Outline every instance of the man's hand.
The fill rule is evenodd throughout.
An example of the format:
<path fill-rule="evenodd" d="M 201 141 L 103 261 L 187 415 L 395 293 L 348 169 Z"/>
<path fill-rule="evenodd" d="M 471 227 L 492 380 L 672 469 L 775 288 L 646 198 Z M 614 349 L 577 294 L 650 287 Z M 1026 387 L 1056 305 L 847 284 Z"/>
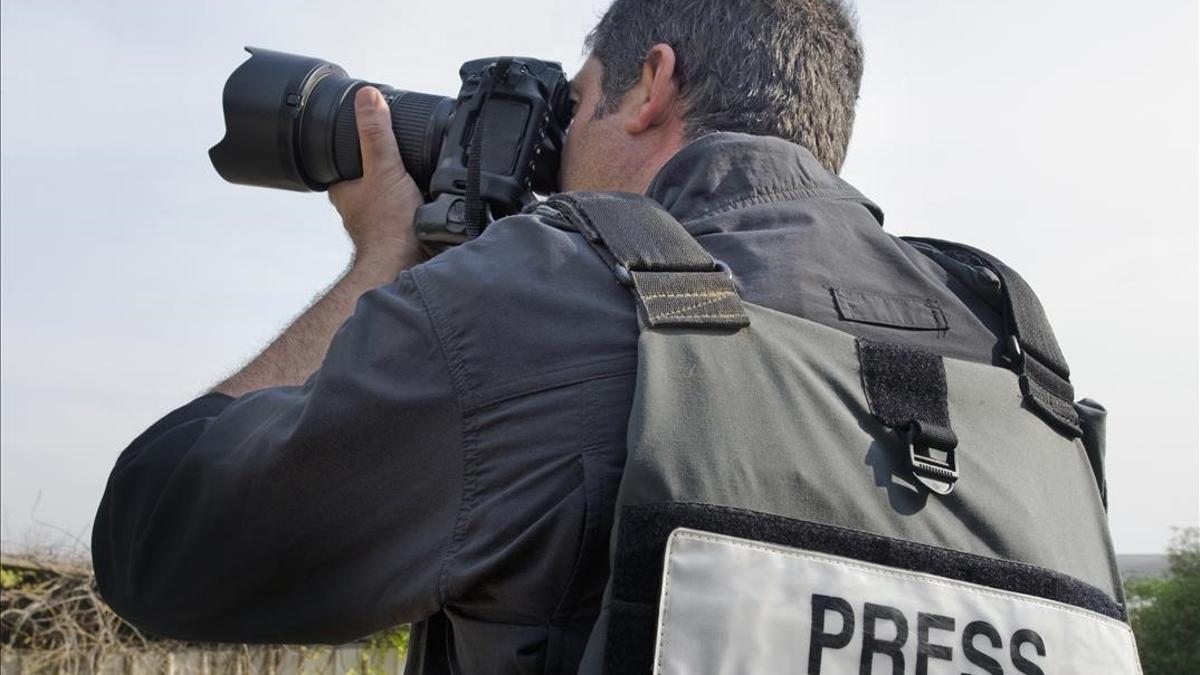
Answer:
<path fill-rule="evenodd" d="M 413 227 L 415 210 L 423 203 L 422 195 L 403 165 L 391 126 L 390 111 L 378 90 L 364 86 L 356 95 L 356 114 L 363 159 L 363 178 L 331 185 L 330 196 L 355 247 L 354 261 L 343 276 L 252 361 L 212 390 L 236 397 L 264 387 L 302 384 L 321 364 L 336 330 L 351 314 L 359 297 L 368 290 L 392 282 L 404 270 L 420 262 L 423 258 Z"/>
<path fill-rule="evenodd" d="M 329 197 L 339 213 L 355 248 L 354 267 L 367 266 L 388 271 L 392 277 L 421 261 L 423 257 L 413 227 L 415 210 L 424 203 L 419 189 L 404 167 L 391 126 L 391 114 L 380 92 L 372 87 L 363 87 L 357 92 L 355 100 L 357 123 L 362 154 L 363 178 L 337 183 L 329 187 Z"/>

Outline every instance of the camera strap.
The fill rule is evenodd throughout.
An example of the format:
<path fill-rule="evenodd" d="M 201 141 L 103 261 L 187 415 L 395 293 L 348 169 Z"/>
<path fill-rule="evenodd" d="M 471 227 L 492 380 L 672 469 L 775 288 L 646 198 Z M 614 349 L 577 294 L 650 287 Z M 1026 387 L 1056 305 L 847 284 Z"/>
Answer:
<path fill-rule="evenodd" d="M 494 82 L 490 73 L 485 73 L 480 84 L 479 96 L 481 100 L 472 131 L 468 155 L 465 195 L 464 222 L 468 237 L 472 239 L 479 236 L 488 223 L 487 208 L 481 197 L 481 188 L 483 156 L 485 149 L 485 139 L 487 135 L 486 116 L 488 98 L 493 88 Z"/>

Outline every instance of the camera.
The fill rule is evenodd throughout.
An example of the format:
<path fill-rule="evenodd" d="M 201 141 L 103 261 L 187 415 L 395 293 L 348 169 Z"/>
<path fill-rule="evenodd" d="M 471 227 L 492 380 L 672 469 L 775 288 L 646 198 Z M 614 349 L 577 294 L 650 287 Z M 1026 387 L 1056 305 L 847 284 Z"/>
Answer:
<path fill-rule="evenodd" d="M 460 70 L 462 85 L 456 98 L 406 91 L 349 77 L 344 69 L 325 60 L 246 46 L 251 56 L 230 75 L 222 94 L 226 134 L 208 153 L 215 169 L 228 182 L 301 191 L 322 191 L 335 182 L 361 177 L 362 165 L 354 106 L 355 92 L 364 85 L 378 87 L 391 110 L 392 128 L 404 165 L 424 195 L 427 203 L 417 210 L 415 225 L 419 239 L 431 254 L 478 236 L 492 220 L 515 213 L 536 200 L 536 194 L 556 193 L 559 163 L 565 133 L 573 112 L 567 80 L 559 63 L 520 57 L 483 58 L 465 62 Z"/>

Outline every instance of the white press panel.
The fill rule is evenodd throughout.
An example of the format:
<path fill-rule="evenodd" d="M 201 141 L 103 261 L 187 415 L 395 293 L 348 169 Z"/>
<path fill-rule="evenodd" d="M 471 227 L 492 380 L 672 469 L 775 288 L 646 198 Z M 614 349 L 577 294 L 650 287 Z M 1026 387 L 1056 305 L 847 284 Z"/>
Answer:
<path fill-rule="evenodd" d="M 654 671 L 662 675 L 807 673 L 811 674 L 919 674 L 936 675 L 1051 674 L 1123 675 L 1140 674 L 1133 634 L 1126 624 L 1080 608 L 1035 597 L 829 555 L 680 528 L 672 533 L 666 548 Z"/>

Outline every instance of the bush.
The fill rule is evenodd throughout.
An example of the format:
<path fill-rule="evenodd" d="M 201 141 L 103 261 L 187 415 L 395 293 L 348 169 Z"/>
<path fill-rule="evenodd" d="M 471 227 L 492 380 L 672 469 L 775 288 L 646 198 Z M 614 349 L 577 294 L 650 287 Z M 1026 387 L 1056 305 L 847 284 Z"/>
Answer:
<path fill-rule="evenodd" d="M 1145 675 L 1193 675 L 1200 672 L 1200 527 L 1178 529 L 1168 549 L 1169 574 L 1161 578 L 1136 578 L 1125 581 L 1131 621 L 1137 640 L 1140 658 Z"/>

